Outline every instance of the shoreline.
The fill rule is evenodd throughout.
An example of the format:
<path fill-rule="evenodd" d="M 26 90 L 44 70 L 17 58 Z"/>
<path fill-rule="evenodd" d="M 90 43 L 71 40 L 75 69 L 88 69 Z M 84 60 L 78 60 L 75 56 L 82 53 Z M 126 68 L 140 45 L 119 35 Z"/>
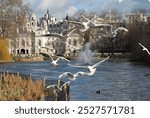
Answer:
<path fill-rule="evenodd" d="M 127 59 L 130 58 L 131 53 L 124 53 L 126 54 L 118 53 L 114 53 L 114 55 L 112 55 L 109 53 L 103 53 L 103 56 L 102 53 L 95 53 L 91 59 L 94 60 L 100 60 L 106 58 L 108 56 L 109 56 L 114 59 L 118 58 L 119 59 L 123 59 L 123 58 Z M 40 56 L 36 56 L 34 57 L 29 58 L 25 57 L 22 57 L 18 59 L 15 59 L 11 61 L 8 61 L 0 60 L 0 64 L 10 63 L 17 62 L 39 62 L 44 61 L 49 59 L 43 59 L 45 58 Z M 70 60 L 74 60 L 78 59 L 78 56 L 68 56 L 70 57 L 65 57 L 68 58 Z"/>

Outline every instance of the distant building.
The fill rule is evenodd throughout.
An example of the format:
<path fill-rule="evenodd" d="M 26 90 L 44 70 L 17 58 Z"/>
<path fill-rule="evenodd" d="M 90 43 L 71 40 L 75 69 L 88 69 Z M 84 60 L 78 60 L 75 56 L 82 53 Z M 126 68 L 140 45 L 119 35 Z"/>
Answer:
<path fill-rule="evenodd" d="M 147 22 L 147 18 L 148 16 L 142 13 L 134 13 L 130 14 L 127 14 L 126 17 L 126 22 L 129 23 L 134 23 L 135 21 L 139 21 L 147 23 L 145 22 Z"/>
<path fill-rule="evenodd" d="M 59 21 L 54 17 L 50 15 L 49 11 L 48 9 L 46 13 L 39 21 L 34 13 L 30 14 L 32 15 L 26 18 L 27 23 L 23 26 L 22 30 L 18 30 L 19 34 L 19 36 L 15 39 L 17 40 L 10 40 L 10 53 L 16 55 L 35 56 L 39 56 L 40 53 L 47 53 L 53 55 L 55 55 L 76 56 L 84 47 L 83 47 L 86 42 L 89 41 L 92 43 L 91 48 L 98 48 L 98 52 L 99 51 L 103 50 L 106 46 L 107 49 L 106 42 L 107 38 L 103 38 L 104 35 L 109 35 L 107 34 L 111 32 L 111 27 L 100 27 L 102 26 L 94 27 L 91 23 L 91 27 L 88 32 L 87 37 L 82 33 L 79 31 L 75 31 L 69 35 L 70 36 L 65 38 L 67 39 L 61 39 L 61 38 L 49 35 L 49 34 L 54 33 L 62 34 L 60 33 L 66 34 L 76 25 L 67 22 L 67 20 L 71 20 L 67 14 L 66 18 L 62 21 Z M 114 31 L 117 27 L 125 25 L 122 21 L 118 20 L 104 19 L 99 17 L 92 21 L 98 24 L 109 24 L 113 25 L 114 29 Z M 86 20 L 81 17 L 77 20 L 81 21 Z M 47 49 L 45 48 L 37 48 L 40 47 L 47 47 Z"/>
<path fill-rule="evenodd" d="M 40 20 L 40 22 L 39 23 L 36 16 L 33 12 L 29 18 L 27 16 L 27 22 L 23 28 L 23 30 L 21 31 L 19 31 L 19 35 L 16 39 L 14 42 L 14 40 L 10 40 L 10 53 L 16 55 L 24 55 L 33 56 L 38 55 L 43 52 L 43 53 L 56 54 L 61 55 L 64 53 L 65 47 L 63 43 L 62 44 L 62 40 L 57 37 L 48 36 L 47 34 L 52 33 L 62 33 L 62 32 L 67 30 L 67 26 L 66 22 L 63 22 L 57 21 L 55 17 L 50 16 L 48 9 L 47 12 Z M 42 48 L 40 49 L 37 47 L 48 47 L 49 49 Z"/>

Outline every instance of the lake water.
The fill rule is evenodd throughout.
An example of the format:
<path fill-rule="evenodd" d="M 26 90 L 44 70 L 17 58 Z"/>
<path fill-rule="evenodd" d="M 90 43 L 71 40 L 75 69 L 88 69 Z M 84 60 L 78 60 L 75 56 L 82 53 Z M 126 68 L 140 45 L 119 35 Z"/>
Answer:
<path fill-rule="evenodd" d="M 143 63 L 134 63 L 129 61 L 125 59 L 115 59 L 113 60 L 108 60 L 103 63 L 97 68 L 96 73 L 92 76 L 84 76 L 78 77 L 76 81 L 71 81 L 70 93 L 71 97 L 70 101 L 104 101 L 102 100 L 109 101 L 120 101 L 124 100 L 135 101 L 149 101 L 150 99 L 150 67 L 142 64 Z M 0 64 L 0 72 L 8 70 L 10 72 L 19 72 L 22 74 L 32 74 L 32 76 L 36 76 L 39 78 L 45 78 L 49 80 L 57 80 L 59 75 L 64 72 L 68 71 L 74 73 L 78 72 L 79 71 L 86 71 L 86 69 L 78 68 L 74 68 L 67 65 L 65 64 L 67 63 L 60 62 L 60 66 L 56 67 L 52 67 L 50 64 L 50 61 L 44 61 L 42 62 L 23 62 L 25 63 L 20 62 L 14 63 Z M 70 64 L 74 64 L 77 62 L 75 61 L 71 61 Z M 100 89 L 100 94 L 97 94 L 96 91 L 99 91 Z M 93 64 L 97 62 L 98 61 L 92 61 Z M 68 79 L 64 79 L 65 82 Z"/>

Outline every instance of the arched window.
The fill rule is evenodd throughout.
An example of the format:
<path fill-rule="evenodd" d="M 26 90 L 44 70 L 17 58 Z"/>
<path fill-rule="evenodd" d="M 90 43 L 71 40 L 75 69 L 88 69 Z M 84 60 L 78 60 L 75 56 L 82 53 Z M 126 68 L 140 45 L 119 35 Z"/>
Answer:
<path fill-rule="evenodd" d="M 43 45 L 42 44 L 41 40 L 39 40 L 38 43 L 39 46 Z"/>
<path fill-rule="evenodd" d="M 75 38 L 73 44 L 74 45 L 76 46 L 77 44 L 77 40 Z"/>
<path fill-rule="evenodd" d="M 16 40 L 16 45 L 19 46 L 19 40 Z"/>
<path fill-rule="evenodd" d="M 22 46 L 25 47 L 25 40 L 22 40 Z"/>
<path fill-rule="evenodd" d="M 25 54 L 25 49 L 21 49 L 21 54 Z"/>
<path fill-rule="evenodd" d="M 29 46 L 29 42 L 28 38 L 26 42 L 27 46 Z"/>
<path fill-rule="evenodd" d="M 29 54 L 29 50 L 26 50 L 26 54 Z"/>

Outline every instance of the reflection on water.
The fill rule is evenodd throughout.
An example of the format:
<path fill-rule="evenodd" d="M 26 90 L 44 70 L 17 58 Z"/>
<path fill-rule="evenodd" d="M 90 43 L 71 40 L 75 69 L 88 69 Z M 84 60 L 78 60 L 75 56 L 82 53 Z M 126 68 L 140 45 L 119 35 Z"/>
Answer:
<path fill-rule="evenodd" d="M 140 63 L 136 63 L 130 62 L 126 60 L 114 60 L 112 61 L 107 61 L 101 64 L 97 69 L 96 73 L 92 76 L 84 76 L 77 78 L 77 80 L 71 82 L 71 88 L 70 92 L 71 96 L 71 100 L 75 101 L 78 100 L 88 101 L 103 100 L 118 100 L 116 101 L 125 100 L 141 100 L 139 101 L 146 100 L 150 101 L 150 67 L 143 65 Z M 43 62 L 32 62 L 18 63 L 14 63 L 0 64 L 0 71 L 4 71 L 8 70 L 10 72 L 19 72 L 23 74 L 32 74 L 32 76 L 38 76 L 41 78 L 45 78 L 51 80 L 56 80 L 60 74 L 66 71 L 70 71 L 74 73 L 78 71 L 86 71 L 86 70 L 79 68 L 74 68 L 66 65 L 66 63 L 61 63 L 59 67 L 51 67 L 49 61 L 45 61 Z M 95 93 L 98 90 L 100 90 L 100 94 Z M 71 61 L 71 63 L 75 63 L 75 61 Z"/>

